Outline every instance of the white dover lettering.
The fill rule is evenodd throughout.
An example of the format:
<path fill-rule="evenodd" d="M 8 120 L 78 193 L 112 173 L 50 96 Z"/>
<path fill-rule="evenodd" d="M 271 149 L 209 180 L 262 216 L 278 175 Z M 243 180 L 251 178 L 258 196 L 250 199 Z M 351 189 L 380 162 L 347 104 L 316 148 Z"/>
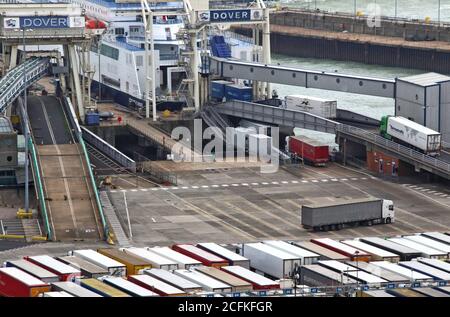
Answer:
<path fill-rule="evenodd" d="M 58 28 L 56 27 L 63 28 L 68 27 L 68 19 L 65 17 L 35 17 L 31 18 L 24 18 L 22 27 L 48 28 Z"/>
<path fill-rule="evenodd" d="M 227 21 L 244 20 L 248 20 L 249 18 L 249 12 L 247 11 L 225 11 L 223 12 L 213 12 L 212 16 L 212 20 L 219 21 Z"/>

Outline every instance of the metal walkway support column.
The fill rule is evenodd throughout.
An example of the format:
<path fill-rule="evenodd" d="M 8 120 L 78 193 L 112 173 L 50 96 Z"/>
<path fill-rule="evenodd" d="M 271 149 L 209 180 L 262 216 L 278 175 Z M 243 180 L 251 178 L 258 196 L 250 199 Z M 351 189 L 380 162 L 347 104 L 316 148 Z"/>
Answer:
<path fill-rule="evenodd" d="M 264 11 L 263 9 L 265 22 L 263 25 L 263 48 L 264 64 L 268 65 L 271 64 L 271 60 L 270 39 L 270 26 L 269 9 L 265 7 L 265 4 L 264 7 Z M 268 99 L 271 99 L 272 97 L 271 85 L 270 82 L 266 82 L 265 86 L 266 90 L 266 95 Z"/>
<path fill-rule="evenodd" d="M 82 97 L 81 84 L 80 85 L 79 70 L 78 63 L 77 61 L 75 48 L 74 44 L 69 44 L 68 47 L 69 56 L 72 78 L 74 85 L 75 90 L 76 102 L 80 119 L 84 124 L 85 115 L 85 111 Z"/>
<path fill-rule="evenodd" d="M 11 48 L 9 60 L 9 66 L 8 70 L 11 70 L 17 66 L 16 61 L 17 63 L 18 50 L 18 46 L 16 45 L 12 45 Z"/>
<path fill-rule="evenodd" d="M 194 104 L 195 110 L 197 113 L 200 109 L 200 98 L 199 93 L 200 95 L 199 80 L 199 56 L 198 52 L 197 41 L 198 31 L 196 31 L 191 37 L 191 44 L 193 51 L 193 55 L 191 67 L 192 67 L 192 73 L 194 81 L 193 94 Z M 196 20 L 196 11 L 192 10 L 190 13 L 191 17 L 191 24 L 195 26 Z"/>

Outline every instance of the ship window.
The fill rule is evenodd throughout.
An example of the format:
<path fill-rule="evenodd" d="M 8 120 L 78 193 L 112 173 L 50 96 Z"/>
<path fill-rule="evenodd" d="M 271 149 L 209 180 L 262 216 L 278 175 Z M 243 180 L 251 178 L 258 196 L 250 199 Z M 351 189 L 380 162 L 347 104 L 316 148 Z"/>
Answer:
<path fill-rule="evenodd" d="M 109 57 L 113 59 L 118 60 L 119 56 L 119 50 L 113 47 L 107 46 L 109 45 L 102 44 L 101 49 L 101 54 L 105 56 Z"/>
<path fill-rule="evenodd" d="M 124 28 L 116 28 L 115 30 L 115 34 L 118 35 L 124 35 L 125 31 L 124 32 Z"/>
<path fill-rule="evenodd" d="M 138 67 L 143 66 L 143 56 L 136 56 L 136 66 Z"/>

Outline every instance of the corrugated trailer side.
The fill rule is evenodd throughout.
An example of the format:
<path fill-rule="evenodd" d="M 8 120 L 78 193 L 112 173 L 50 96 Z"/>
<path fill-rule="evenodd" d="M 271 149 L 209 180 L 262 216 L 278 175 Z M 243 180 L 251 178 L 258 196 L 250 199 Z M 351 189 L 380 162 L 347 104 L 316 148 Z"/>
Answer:
<path fill-rule="evenodd" d="M 178 268 L 183 269 L 189 269 L 192 267 L 199 266 L 203 264 L 201 262 L 169 248 L 170 247 L 154 247 L 152 248 L 147 248 L 147 250 L 149 250 L 158 254 L 175 262 L 178 263 Z"/>
<path fill-rule="evenodd" d="M 131 296 L 138 297 L 155 297 L 159 296 L 158 294 L 140 286 L 125 279 L 121 277 L 107 277 L 101 279 L 103 282 L 126 293 Z"/>
<path fill-rule="evenodd" d="M 311 286 L 327 286 L 336 287 L 344 285 L 355 284 L 356 286 L 357 281 L 352 278 L 324 267 L 317 264 L 310 265 L 302 266 L 300 273 L 301 277 L 301 284 L 305 284 Z"/>
<path fill-rule="evenodd" d="M 391 241 L 376 237 L 365 237 L 359 239 L 363 242 L 377 247 L 399 255 L 402 261 L 407 261 L 421 256 L 421 252 L 399 244 L 395 243 Z"/>
<path fill-rule="evenodd" d="M 450 273 L 445 272 L 433 267 L 431 267 L 425 264 L 418 261 L 412 261 L 399 262 L 399 266 L 403 266 L 423 274 L 433 277 L 433 279 L 437 280 L 446 281 L 450 281 Z"/>
<path fill-rule="evenodd" d="M 131 255 L 117 249 L 111 248 L 105 248 L 101 249 L 98 249 L 97 252 L 112 259 L 121 263 L 125 265 L 127 270 L 126 273 L 127 276 L 137 274 L 139 274 L 139 271 L 150 268 L 152 267 L 151 263 L 145 261 L 141 258 Z"/>
<path fill-rule="evenodd" d="M 231 292 L 232 289 L 231 286 L 208 276 L 197 271 L 185 270 L 174 270 L 174 274 L 178 275 L 190 281 L 200 285 L 207 291 L 216 292 L 216 293 Z"/>
<path fill-rule="evenodd" d="M 316 263 L 319 259 L 320 255 L 299 247 L 295 245 L 282 241 L 272 240 L 266 240 L 262 242 L 264 243 L 282 251 L 290 253 L 299 257 L 302 261 L 301 265 L 307 265 Z"/>
<path fill-rule="evenodd" d="M 448 254 L 442 250 L 438 250 L 433 248 L 411 240 L 403 238 L 391 238 L 388 240 L 405 246 L 416 250 L 422 253 L 422 256 L 425 257 L 437 259 L 446 259 L 448 258 Z"/>
<path fill-rule="evenodd" d="M 39 295 L 39 297 L 70 297 L 74 297 L 74 296 L 66 292 L 62 291 L 55 291 L 53 292 L 46 292 Z"/>
<path fill-rule="evenodd" d="M 200 243 L 196 246 L 202 249 L 224 259 L 228 261 L 230 265 L 235 266 L 233 265 L 238 265 L 246 268 L 250 268 L 250 260 L 242 256 L 215 243 Z"/>
<path fill-rule="evenodd" d="M 394 295 L 390 294 L 383 290 L 373 290 L 371 291 L 360 291 L 357 293 L 361 296 L 359 297 L 395 297 Z"/>
<path fill-rule="evenodd" d="M 225 266 L 220 269 L 228 273 L 237 277 L 252 284 L 254 290 L 267 290 L 278 289 L 280 288 L 280 284 L 272 280 L 243 267 L 239 266 Z"/>
<path fill-rule="evenodd" d="M 446 294 L 436 289 L 429 287 L 426 287 L 422 288 L 416 288 L 413 290 L 419 293 L 428 297 L 450 297 L 450 295 L 448 294 Z"/>
<path fill-rule="evenodd" d="M 391 262 L 396 263 L 400 261 L 400 257 L 398 255 L 388 251 L 368 244 L 358 240 L 345 240 L 340 242 L 349 245 L 353 247 L 361 250 L 370 254 L 371 256 L 371 260 L 378 261 L 387 261 Z"/>
<path fill-rule="evenodd" d="M 450 236 L 440 232 L 427 232 L 420 235 L 422 235 L 435 240 L 445 243 L 450 245 Z"/>
<path fill-rule="evenodd" d="M 165 270 L 152 268 L 148 270 L 144 270 L 144 274 L 146 274 L 158 279 L 164 282 L 182 290 L 187 293 L 195 293 L 202 292 L 203 288 L 199 285 L 171 272 Z"/>
<path fill-rule="evenodd" d="M 100 281 L 100 280 L 93 278 L 88 278 L 86 279 L 80 279 L 79 281 L 81 286 L 104 297 L 129 297 L 131 296 L 121 291 L 120 290 Z"/>
<path fill-rule="evenodd" d="M 329 146 L 319 142 L 303 136 L 290 136 L 288 140 L 289 152 L 293 153 L 313 165 L 325 165 L 329 160 Z"/>
<path fill-rule="evenodd" d="M 132 275 L 128 277 L 128 280 L 140 286 L 150 290 L 162 296 L 186 296 L 185 292 L 173 286 L 153 277 L 149 275 L 143 274 L 145 275 Z"/>
<path fill-rule="evenodd" d="M 369 262 L 371 259 L 371 255 L 363 251 L 337 241 L 333 240 L 329 238 L 320 238 L 318 239 L 311 239 L 311 243 L 312 242 L 326 248 L 349 257 L 352 261 L 360 261 Z"/>
<path fill-rule="evenodd" d="M 190 244 L 177 244 L 172 246 L 172 249 L 195 259 L 199 261 L 206 266 L 210 266 L 218 268 L 229 265 L 228 261 L 211 253 Z"/>
<path fill-rule="evenodd" d="M 40 255 L 38 256 L 34 256 L 24 257 L 24 259 L 33 263 L 57 275 L 58 275 L 60 281 L 65 281 L 70 280 L 81 275 L 81 271 L 77 269 L 63 263 L 47 255 Z"/>
<path fill-rule="evenodd" d="M 329 249 L 313 243 L 309 241 L 302 241 L 298 242 L 294 242 L 293 244 L 297 246 L 318 254 L 320 255 L 320 260 L 329 260 L 346 261 L 350 261 L 350 258 L 339 253 L 333 251 Z"/>
<path fill-rule="evenodd" d="M 379 266 L 374 265 L 370 263 L 362 262 L 345 262 L 364 271 L 369 273 L 380 277 L 386 280 L 390 283 L 399 284 L 403 284 L 410 283 L 410 279 L 409 279 L 404 276 L 391 271 L 385 269 Z"/>
<path fill-rule="evenodd" d="M 91 249 L 85 249 L 83 250 L 74 250 L 73 255 L 77 256 L 105 269 L 112 275 L 117 276 L 126 276 L 126 266 L 120 262 L 103 255 L 96 251 Z"/>
<path fill-rule="evenodd" d="M 417 258 L 418 261 L 432 267 L 434 267 L 447 273 L 450 273 L 450 263 L 445 262 L 441 260 L 432 259 L 424 258 Z"/>
<path fill-rule="evenodd" d="M 44 282 L 45 283 L 50 283 L 59 281 L 59 277 L 55 274 L 39 266 L 34 264 L 31 262 L 21 259 L 19 260 L 9 261 L 5 262 L 6 267 L 15 267 L 31 275 Z"/>
<path fill-rule="evenodd" d="M 231 286 L 233 292 L 243 292 L 252 291 L 253 289 L 252 285 L 248 282 L 241 279 L 222 270 L 212 267 L 206 267 L 205 266 L 196 268 L 196 270 L 202 273 Z"/>
<path fill-rule="evenodd" d="M 396 297 L 426 297 L 426 296 L 415 291 L 411 289 L 404 288 L 401 288 L 397 289 L 387 289 L 386 292 L 395 296 Z"/>
<path fill-rule="evenodd" d="M 441 287 L 435 287 L 435 289 L 439 291 L 444 293 L 445 294 L 450 295 L 450 286 L 445 286 Z"/>
<path fill-rule="evenodd" d="M 0 296 L 5 297 L 36 297 L 43 293 L 48 292 L 52 289 L 49 284 L 45 283 L 31 275 L 14 267 L 8 267 L 4 268 L 0 268 Z"/>
<path fill-rule="evenodd" d="M 170 270 L 178 269 L 178 263 L 172 260 L 162 256 L 145 248 L 140 248 L 132 247 L 130 248 L 124 248 L 120 250 L 126 253 L 139 257 L 148 262 L 152 265 L 152 268 L 159 268 L 163 269 Z"/>
<path fill-rule="evenodd" d="M 85 288 L 84 288 L 77 284 L 72 282 L 68 282 L 67 281 L 63 282 L 58 282 L 52 283 L 52 290 L 57 291 L 64 291 L 76 297 L 102 297 L 102 296 Z"/>
<path fill-rule="evenodd" d="M 59 257 L 57 258 L 58 260 L 75 268 L 80 270 L 83 277 L 90 278 L 97 278 L 105 275 L 109 275 L 109 271 L 96 265 L 83 259 L 76 256 L 65 256 L 63 257 Z"/>

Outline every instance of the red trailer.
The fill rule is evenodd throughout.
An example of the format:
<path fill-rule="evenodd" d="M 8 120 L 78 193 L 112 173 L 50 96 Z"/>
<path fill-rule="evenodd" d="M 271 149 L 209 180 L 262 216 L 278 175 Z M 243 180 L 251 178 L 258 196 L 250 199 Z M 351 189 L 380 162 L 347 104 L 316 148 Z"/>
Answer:
<path fill-rule="evenodd" d="M 369 262 L 371 259 L 371 255 L 361 250 L 355 248 L 343 243 L 333 240 L 329 238 L 319 238 L 317 239 L 311 239 L 311 242 L 343 255 L 349 257 L 353 261 L 358 261 Z"/>
<path fill-rule="evenodd" d="M 24 259 L 33 263 L 55 274 L 59 277 L 60 281 L 69 281 L 72 279 L 81 275 L 81 271 L 75 268 L 57 260 L 47 255 L 40 255 L 38 256 L 34 256 L 24 257 Z"/>
<path fill-rule="evenodd" d="M 49 292 L 51 289 L 50 285 L 44 282 L 25 272 L 14 267 L 8 267 L 4 268 L 0 268 L 0 296 L 5 297 L 36 297 L 42 293 Z"/>
<path fill-rule="evenodd" d="M 211 253 L 201 249 L 193 245 L 189 244 L 178 244 L 172 246 L 172 249 L 176 251 L 192 258 L 199 261 L 206 266 L 210 266 L 218 268 L 230 265 L 228 261 Z"/>
<path fill-rule="evenodd" d="M 291 154 L 295 157 L 303 159 L 306 162 L 311 164 L 315 166 L 324 166 L 329 160 L 329 146 L 318 141 L 309 138 L 304 136 L 290 136 L 288 139 L 288 149 Z"/>

